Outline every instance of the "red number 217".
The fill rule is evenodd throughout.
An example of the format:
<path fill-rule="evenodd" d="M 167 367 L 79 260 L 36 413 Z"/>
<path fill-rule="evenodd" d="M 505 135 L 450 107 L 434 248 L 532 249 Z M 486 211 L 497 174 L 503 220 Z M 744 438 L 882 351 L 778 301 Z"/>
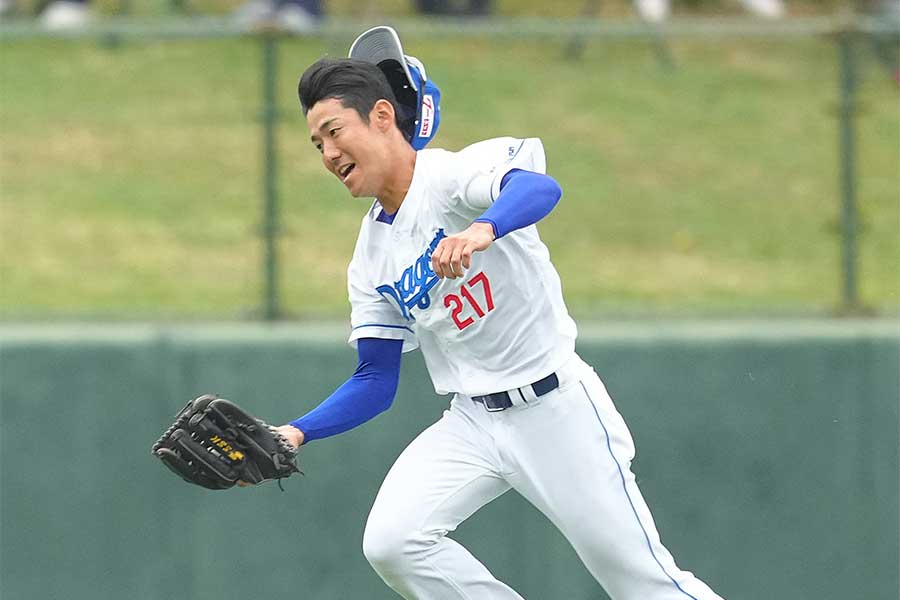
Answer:
<path fill-rule="evenodd" d="M 494 304 L 489 281 L 484 272 L 479 272 L 460 288 L 461 298 L 455 294 L 448 294 L 444 299 L 444 306 L 451 309 L 451 317 L 459 330 L 463 330 L 474 322 L 474 318 L 470 315 L 461 320 L 460 315 L 464 307 L 463 298 L 469 304 L 479 319 L 485 316 L 486 312 L 494 310 Z M 484 296 L 485 308 L 481 306 L 469 290 L 480 284 Z"/>

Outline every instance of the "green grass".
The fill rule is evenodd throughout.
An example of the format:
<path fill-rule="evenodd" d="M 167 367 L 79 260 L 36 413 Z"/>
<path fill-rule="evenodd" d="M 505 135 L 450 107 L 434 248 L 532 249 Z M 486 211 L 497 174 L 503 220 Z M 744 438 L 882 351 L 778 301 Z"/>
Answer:
<path fill-rule="evenodd" d="M 540 228 L 562 277 L 569 306 L 580 315 L 616 313 L 719 314 L 757 312 L 821 313 L 840 302 L 839 176 L 836 54 L 828 41 L 679 41 L 671 46 L 678 68 L 665 70 L 645 42 L 590 43 L 580 62 L 563 59 L 563 42 L 494 42 L 470 38 L 422 46 L 412 40 L 407 50 L 423 58 L 444 92 L 442 127 L 435 144 L 455 150 L 473 141 L 499 135 L 538 136 L 545 141 L 549 170 L 564 187 L 564 200 Z M 113 49 L 88 41 L 20 41 L 0 43 L 0 313 L 5 319 L 86 316 L 127 317 L 239 317 L 259 304 L 263 257 L 257 231 L 261 220 L 260 52 L 252 39 L 203 41 L 131 42 Z M 346 314 L 345 269 L 367 201 L 350 199 L 319 163 L 294 100 L 296 79 L 305 66 L 323 53 L 343 54 L 345 42 L 327 48 L 313 41 L 291 40 L 281 46 L 279 100 L 283 117 L 279 131 L 283 305 L 293 315 L 335 317 Z M 900 310 L 899 91 L 868 55 L 864 55 L 858 126 L 858 193 L 863 226 L 860 251 L 860 293 L 865 304 L 885 313 Z"/>

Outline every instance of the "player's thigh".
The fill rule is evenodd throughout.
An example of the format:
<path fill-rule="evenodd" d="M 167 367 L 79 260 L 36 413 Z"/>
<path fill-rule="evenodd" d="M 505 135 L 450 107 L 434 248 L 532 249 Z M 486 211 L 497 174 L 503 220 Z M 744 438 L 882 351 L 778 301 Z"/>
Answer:
<path fill-rule="evenodd" d="M 437 422 L 417 436 L 401 454 L 386 476 L 370 513 L 367 525 L 367 536 L 376 532 L 381 536 L 419 539 L 426 541 L 455 529 L 457 525 L 483 506 L 509 489 L 509 484 L 499 475 L 492 445 L 488 435 L 466 417 L 451 409 Z"/>
<path fill-rule="evenodd" d="M 528 448 L 523 467 L 512 484 L 515 488 L 552 520 L 572 545 L 587 568 L 613 598 L 626 600 L 671 599 L 721 599 L 689 572 L 679 569 L 669 551 L 662 543 L 651 513 L 638 487 L 630 467 L 635 452 L 631 434 L 599 379 L 590 373 L 576 386 L 571 386 L 544 407 L 556 425 L 537 441 L 519 440 L 519 446 Z"/>
<path fill-rule="evenodd" d="M 585 377 L 548 398 L 541 406 L 523 412 L 529 423 L 516 428 L 517 474 L 509 478 L 514 488 L 546 515 L 563 533 L 578 550 L 601 555 L 607 561 L 645 543 L 641 523 L 635 519 L 634 504 L 641 504 L 630 468 L 634 447 L 630 432 L 599 379 L 591 371 Z"/>

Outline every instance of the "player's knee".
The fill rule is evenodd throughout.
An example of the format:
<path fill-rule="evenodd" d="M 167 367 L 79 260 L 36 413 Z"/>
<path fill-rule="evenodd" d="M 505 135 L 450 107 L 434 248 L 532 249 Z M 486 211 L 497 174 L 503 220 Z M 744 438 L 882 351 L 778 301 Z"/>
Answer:
<path fill-rule="evenodd" d="M 406 538 L 399 529 L 384 523 L 376 523 L 370 519 L 366 526 L 363 537 L 363 552 L 367 560 L 377 572 L 392 571 L 396 570 L 397 566 L 404 562 L 405 547 L 408 543 Z"/>
<path fill-rule="evenodd" d="M 389 574 L 402 575 L 409 565 L 425 554 L 431 546 L 439 540 L 439 535 L 428 535 L 408 526 L 404 519 L 390 518 L 383 519 L 373 518 L 371 514 L 363 534 L 363 553 L 370 564 L 383 577 Z"/>

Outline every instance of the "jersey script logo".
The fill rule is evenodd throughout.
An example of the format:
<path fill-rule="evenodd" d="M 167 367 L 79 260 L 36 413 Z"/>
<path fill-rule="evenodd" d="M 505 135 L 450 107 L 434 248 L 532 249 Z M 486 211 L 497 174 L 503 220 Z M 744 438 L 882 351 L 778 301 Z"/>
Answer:
<path fill-rule="evenodd" d="M 403 316 L 411 322 L 415 318 L 410 314 L 410 310 L 415 307 L 423 310 L 429 308 L 431 302 L 429 291 L 438 283 L 439 279 L 431 267 L 431 257 L 439 242 L 446 237 L 443 227 L 437 232 L 423 254 L 411 265 L 405 269 L 400 279 L 391 285 L 386 284 L 378 286 L 376 290 L 384 297 L 395 302 Z"/>

